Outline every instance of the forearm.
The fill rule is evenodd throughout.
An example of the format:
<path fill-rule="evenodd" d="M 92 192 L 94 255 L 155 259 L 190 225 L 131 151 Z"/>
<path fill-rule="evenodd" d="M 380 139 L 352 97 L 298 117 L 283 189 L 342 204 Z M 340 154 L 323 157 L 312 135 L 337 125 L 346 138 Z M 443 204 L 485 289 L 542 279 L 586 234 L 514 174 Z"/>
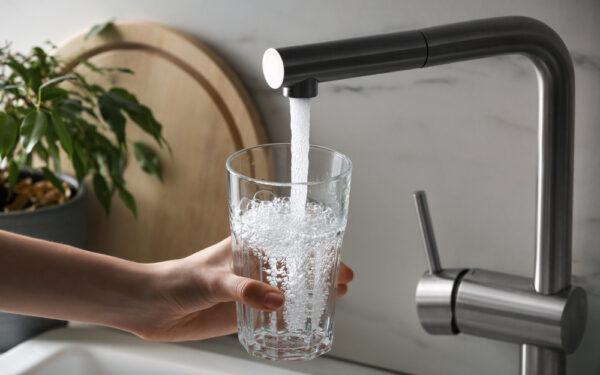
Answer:
<path fill-rule="evenodd" d="M 155 293 L 155 277 L 158 265 L 137 263 L 105 255 L 85 251 L 61 244 L 43 241 L 0 231 L 0 310 L 9 312 L 102 324 L 124 329 L 130 328 L 145 310 L 150 307 Z"/>
<path fill-rule="evenodd" d="M 236 310 L 233 301 L 264 311 L 273 312 L 283 307 L 284 295 L 276 288 L 263 282 L 235 275 L 233 271 L 231 242 L 229 238 L 182 259 L 150 264 L 142 264 L 100 254 L 85 251 L 65 245 L 38 240 L 5 232 L 0 230 L 0 311 L 86 322 L 110 326 L 128 331 L 146 339 L 168 341 L 196 340 L 236 332 Z M 346 285 L 352 278 L 352 271 L 342 263 L 338 275 L 337 295 L 341 296 L 347 291 Z"/>

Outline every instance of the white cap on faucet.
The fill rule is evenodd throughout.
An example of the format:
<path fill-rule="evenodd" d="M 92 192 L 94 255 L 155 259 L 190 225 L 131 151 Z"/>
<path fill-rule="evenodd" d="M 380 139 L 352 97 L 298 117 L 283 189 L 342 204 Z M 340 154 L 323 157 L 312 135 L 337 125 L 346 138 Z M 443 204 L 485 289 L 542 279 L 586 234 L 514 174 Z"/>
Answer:
<path fill-rule="evenodd" d="M 275 48 L 270 48 L 265 51 L 262 62 L 263 69 L 263 73 L 266 81 L 271 88 L 276 89 L 280 88 L 283 82 L 284 76 L 284 66 L 283 61 L 279 53 Z"/>

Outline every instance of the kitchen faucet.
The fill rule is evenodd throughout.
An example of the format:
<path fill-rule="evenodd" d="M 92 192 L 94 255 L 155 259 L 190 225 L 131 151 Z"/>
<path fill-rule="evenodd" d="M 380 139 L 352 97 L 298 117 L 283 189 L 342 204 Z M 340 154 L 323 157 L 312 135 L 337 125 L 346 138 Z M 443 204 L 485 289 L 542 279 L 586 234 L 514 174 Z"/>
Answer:
<path fill-rule="evenodd" d="M 440 262 L 426 199 L 424 192 L 415 192 L 415 199 L 429 267 L 417 284 L 416 303 L 421 326 L 430 334 L 468 334 L 521 344 L 520 374 L 566 374 L 566 354 L 574 352 L 582 340 L 587 314 L 587 298 L 583 288 L 571 286 L 571 260 L 574 116 L 574 72 L 569 52 L 558 34 L 543 23 L 532 18 L 511 16 L 462 22 L 417 30 L 266 50 L 263 59 L 263 69 L 266 81 L 274 89 L 283 88 L 283 95 L 293 98 L 309 98 L 317 96 L 319 83 L 341 79 L 438 65 L 505 54 L 522 54 L 533 62 L 537 75 L 539 91 L 537 183 L 536 191 L 535 266 L 533 279 L 519 276 L 477 269 L 443 269 Z"/>

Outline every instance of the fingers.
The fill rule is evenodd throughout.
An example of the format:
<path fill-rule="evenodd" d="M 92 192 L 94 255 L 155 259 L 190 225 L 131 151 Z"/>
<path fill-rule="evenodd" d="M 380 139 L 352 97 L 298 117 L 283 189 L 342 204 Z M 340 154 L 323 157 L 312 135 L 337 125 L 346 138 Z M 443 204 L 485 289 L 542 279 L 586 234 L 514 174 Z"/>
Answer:
<path fill-rule="evenodd" d="M 348 283 L 352 281 L 354 277 L 354 273 L 351 268 L 350 268 L 342 262 L 339 269 L 338 274 L 337 284 L 336 291 L 336 298 L 340 298 L 346 294 L 348 290 Z"/>
<path fill-rule="evenodd" d="M 338 273 L 338 278 L 337 283 L 340 284 L 346 284 L 350 282 L 354 277 L 354 273 L 351 268 L 350 268 L 342 262 L 341 264 L 340 262 L 340 267 Z"/>
<path fill-rule="evenodd" d="M 283 293 L 278 289 L 260 281 L 242 277 L 234 274 L 220 274 L 215 283 L 216 287 L 213 288 L 213 296 L 216 301 L 220 302 L 237 301 L 256 309 L 267 311 L 274 311 L 279 309 L 283 306 L 284 300 Z M 347 284 L 353 280 L 354 272 L 346 265 L 341 262 L 338 274 L 336 293 L 336 297 L 341 297 L 347 293 L 348 289 Z M 223 243 L 227 244 L 227 238 Z"/>
<path fill-rule="evenodd" d="M 284 302 L 284 297 L 281 291 L 265 283 L 255 280 L 231 274 L 227 274 L 218 279 L 216 289 L 214 292 L 215 296 L 220 302 L 224 302 L 233 300 L 239 302 L 256 309 L 268 311 L 275 311 L 282 307 Z"/>
<path fill-rule="evenodd" d="M 343 296 L 347 293 L 348 289 L 348 286 L 345 284 L 338 284 L 336 288 L 336 298 L 339 298 Z"/>

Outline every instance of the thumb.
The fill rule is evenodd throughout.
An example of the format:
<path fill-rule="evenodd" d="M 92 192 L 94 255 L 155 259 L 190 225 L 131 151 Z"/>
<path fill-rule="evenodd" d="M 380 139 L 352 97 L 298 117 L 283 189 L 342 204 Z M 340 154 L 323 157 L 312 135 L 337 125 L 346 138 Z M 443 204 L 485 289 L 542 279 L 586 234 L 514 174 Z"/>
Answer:
<path fill-rule="evenodd" d="M 279 309 L 283 306 L 284 300 L 283 293 L 278 289 L 268 284 L 252 279 L 231 274 L 226 277 L 222 278 L 217 289 L 217 298 L 223 299 L 228 301 L 233 300 L 244 304 L 252 308 L 268 311 L 274 311 Z"/>

